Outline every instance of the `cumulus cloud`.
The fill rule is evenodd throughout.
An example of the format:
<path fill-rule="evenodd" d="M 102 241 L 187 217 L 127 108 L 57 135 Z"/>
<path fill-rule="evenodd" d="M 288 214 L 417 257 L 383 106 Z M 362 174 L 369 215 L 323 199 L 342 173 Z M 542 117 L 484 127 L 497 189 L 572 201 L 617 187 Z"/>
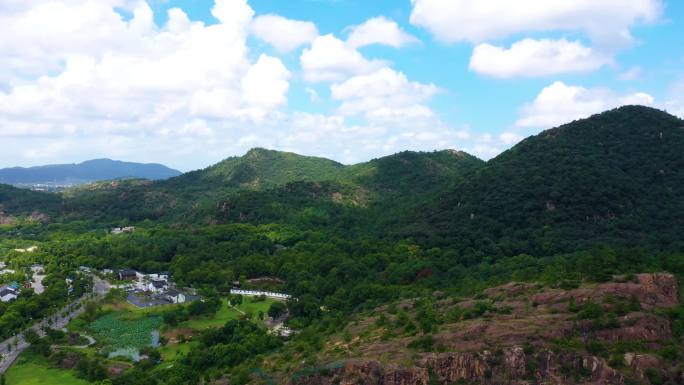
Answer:
<path fill-rule="evenodd" d="M 362 114 L 370 121 L 386 120 L 392 121 L 410 119 L 428 119 L 433 117 L 435 113 L 423 103 L 438 92 L 438 88 L 432 84 L 425 84 L 409 81 L 405 74 L 396 71 L 390 68 L 386 67 L 372 73 L 353 77 L 341 83 L 332 85 L 331 92 L 333 99 L 342 101 L 342 105 L 338 109 L 339 114 L 347 116 Z"/>
<path fill-rule="evenodd" d="M 263 15 L 255 18 L 252 23 L 251 28 L 252 34 L 258 38 L 270 44 L 280 52 L 290 52 L 305 44 L 310 43 L 319 36 L 318 30 L 315 24 L 311 22 L 301 21 L 288 19 L 278 15 Z"/>
<path fill-rule="evenodd" d="M 592 39 L 601 44 L 611 45 L 631 43 L 632 38 L 628 28 L 639 22 L 654 22 L 661 14 L 664 6 L 662 0 L 576 0 L 572 1 L 560 0 L 520 0 L 516 1 L 502 0 L 473 1 L 469 0 L 411 0 L 412 4 L 411 23 L 427 29 L 440 40 L 447 42 L 459 42 L 464 41 L 476 43 L 526 32 L 563 31 L 578 31 L 588 34 Z"/>
<path fill-rule="evenodd" d="M 290 73 L 279 58 L 263 55 L 251 61 L 246 41 L 254 13 L 245 0 L 216 0 L 212 13 L 219 22 L 211 25 L 191 21 L 180 8 L 168 10 L 168 22 L 163 26 L 154 25 L 154 13 L 145 2 L 69 0 L 45 2 L 24 2 L 3 6 L 0 16 L 0 84 L 5 84 L 0 90 L 0 135 L 13 137 L 58 138 L 65 143 L 90 143 L 95 148 L 102 148 L 97 143 L 116 143 L 118 137 L 156 138 L 178 144 L 198 136 L 221 135 L 248 122 L 255 124 L 270 119 L 278 119 L 287 101 Z M 128 6 L 134 16 L 126 21 L 114 7 Z M 201 119 L 222 119 L 208 127 Z M 66 144 L 60 149 L 74 149 Z"/>
<path fill-rule="evenodd" d="M 654 98 L 649 94 L 638 92 L 639 93 L 620 94 L 606 88 L 587 88 L 579 86 L 571 86 L 559 81 L 557 81 L 543 89 L 533 101 L 522 108 L 520 119 L 514 124 L 519 127 L 536 128 L 548 128 L 590 116 L 590 115 L 623 105 L 633 104 L 650 105 L 654 104 Z"/>
<path fill-rule="evenodd" d="M 634 40 L 629 29 L 640 23 L 651 23 L 659 19 L 664 9 L 663 0 L 576 0 L 572 1 L 560 0 L 521 0 L 517 1 L 499 0 L 472 1 L 468 0 L 412 0 L 411 23 L 428 30 L 438 39 L 447 43 L 468 42 L 476 44 L 470 63 L 471 70 L 484 75 L 503 78 L 516 77 L 546 76 L 555 74 L 594 71 L 611 62 L 616 52 L 633 44 Z M 592 42 L 592 49 L 579 42 L 562 39 L 524 39 L 515 43 L 509 49 L 489 42 L 523 34 L 555 33 L 568 32 L 585 34 Z"/>
<path fill-rule="evenodd" d="M 374 44 L 379 44 L 386 45 L 398 48 L 408 44 L 418 42 L 418 39 L 402 30 L 396 22 L 383 16 L 379 16 L 368 20 L 362 24 L 351 27 L 347 42 L 352 47 L 357 48 Z"/>
<path fill-rule="evenodd" d="M 525 138 L 521 135 L 517 133 L 513 132 L 504 132 L 499 135 L 499 140 L 504 144 L 509 146 L 517 143 L 524 139 Z"/>
<path fill-rule="evenodd" d="M 320 36 L 313 41 L 310 48 L 305 49 L 300 58 L 301 66 L 306 80 L 311 82 L 332 81 L 338 81 L 354 75 L 370 73 L 384 66 L 384 62 L 377 60 L 368 60 L 357 50 L 331 34 Z"/>
<path fill-rule="evenodd" d="M 595 70 L 611 62 L 611 57 L 599 53 L 577 41 L 541 39 L 542 40 L 525 39 L 515 43 L 508 49 L 484 43 L 477 45 L 474 50 L 470 60 L 470 69 L 476 73 L 500 78 L 542 76 L 573 72 L 586 72 Z"/>

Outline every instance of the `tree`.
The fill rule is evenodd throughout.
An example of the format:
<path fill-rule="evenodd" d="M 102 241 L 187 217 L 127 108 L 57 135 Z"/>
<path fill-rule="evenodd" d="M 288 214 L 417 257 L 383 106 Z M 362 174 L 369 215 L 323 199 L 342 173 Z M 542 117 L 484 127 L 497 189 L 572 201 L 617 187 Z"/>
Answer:
<path fill-rule="evenodd" d="M 280 317 L 285 311 L 287 307 L 284 303 L 280 302 L 275 302 L 269 307 L 268 311 L 268 315 L 275 320 L 276 319 Z"/>
<path fill-rule="evenodd" d="M 243 296 L 239 294 L 235 295 L 232 295 L 229 300 L 231 306 L 235 306 L 239 305 L 243 303 Z"/>
<path fill-rule="evenodd" d="M 40 337 L 34 330 L 30 329 L 29 329 L 25 332 L 24 333 L 24 337 L 27 342 L 33 344 L 37 342 L 40 338 Z"/>

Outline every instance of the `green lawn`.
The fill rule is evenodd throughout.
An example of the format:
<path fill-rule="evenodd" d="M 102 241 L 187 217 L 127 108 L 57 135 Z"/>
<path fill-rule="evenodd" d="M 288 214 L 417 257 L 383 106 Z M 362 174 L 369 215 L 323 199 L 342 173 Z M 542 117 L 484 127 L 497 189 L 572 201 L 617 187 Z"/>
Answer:
<path fill-rule="evenodd" d="M 22 356 L 6 373 L 6 385 L 88 385 L 90 382 L 76 378 L 70 371 L 58 369 L 50 368 L 47 363 L 37 358 L 32 357 L 26 357 Z"/>
<path fill-rule="evenodd" d="M 197 344 L 196 342 L 188 342 L 180 344 L 168 344 L 164 346 L 159 348 L 162 358 L 165 362 L 172 361 L 176 359 L 179 355 L 183 354 L 187 354 L 193 346 Z"/>
<path fill-rule="evenodd" d="M 227 322 L 234 319 L 237 319 L 243 314 L 239 312 L 251 313 L 256 317 L 261 310 L 266 314 L 271 304 L 276 301 L 269 299 L 258 302 L 251 302 L 251 298 L 245 297 L 243 304 L 236 306 L 239 311 L 229 305 L 226 299 L 222 301 L 222 305 L 218 312 L 212 317 L 203 317 L 189 320 L 181 324 L 181 327 L 185 327 L 197 330 L 202 330 L 210 328 L 217 328 L 223 326 Z"/>

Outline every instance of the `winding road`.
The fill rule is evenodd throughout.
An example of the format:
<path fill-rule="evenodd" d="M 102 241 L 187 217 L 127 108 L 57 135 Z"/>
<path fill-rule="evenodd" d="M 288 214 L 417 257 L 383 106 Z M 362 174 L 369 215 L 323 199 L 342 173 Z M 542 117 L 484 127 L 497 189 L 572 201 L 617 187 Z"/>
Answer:
<path fill-rule="evenodd" d="M 52 316 L 47 317 L 28 329 L 35 331 L 42 338 L 45 334 L 42 329 L 47 326 L 53 329 L 62 329 L 74 318 L 83 313 L 84 308 L 83 304 L 87 301 L 93 299 L 93 296 L 98 297 L 105 295 L 109 290 L 110 287 L 108 283 L 96 276 L 93 276 L 93 292 L 86 294 L 77 300 L 66 306 Z M 0 343 L 0 374 L 4 374 L 26 348 L 30 346 L 21 333 Z"/>

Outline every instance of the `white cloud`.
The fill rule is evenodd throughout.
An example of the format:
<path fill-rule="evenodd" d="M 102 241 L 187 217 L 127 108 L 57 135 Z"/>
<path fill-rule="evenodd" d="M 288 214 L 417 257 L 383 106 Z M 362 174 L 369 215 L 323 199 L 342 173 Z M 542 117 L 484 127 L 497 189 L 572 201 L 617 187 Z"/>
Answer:
<path fill-rule="evenodd" d="M 410 119 L 432 118 L 435 114 L 423 103 L 438 92 L 438 88 L 432 84 L 425 84 L 409 81 L 406 75 L 386 67 L 370 74 L 355 76 L 341 83 L 332 85 L 331 92 L 333 99 L 343 101 L 342 105 L 338 109 L 339 114 L 349 116 L 364 114 L 367 119 L 373 121 L 392 121 Z"/>
<path fill-rule="evenodd" d="M 304 50 L 300 58 L 301 64 L 305 79 L 310 82 L 333 81 L 338 81 L 346 78 L 352 75 L 365 74 L 372 72 L 384 66 L 384 62 L 377 60 L 368 60 L 354 48 L 330 34 L 316 38 L 313 42 L 310 48 Z"/>
<path fill-rule="evenodd" d="M 251 61 L 246 41 L 254 12 L 244 0 L 217 0 L 212 12 L 219 22 L 210 25 L 190 20 L 181 9 L 169 9 L 169 21 L 163 26 L 155 26 L 153 12 L 144 1 L 88 0 L 18 2 L 0 7 L 0 137 L 7 138 L 25 151 L 4 150 L 0 158 L 6 161 L 19 162 L 23 159 L 37 159 L 35 148 L 47 148 L 54 140 L 62 143 L 44 154 L 91 154 L 95 156 L 158 157 L 167 161 L 190 151 L 210 157 L 221 152 L 218 144 L 268 121 L 281 119 L 281 109 L 286 106 L 291 74 L 279 58 L 262 55 Z M 133 18 L 125 20 L 114 7 L 124 6 L 133 13 Z M 215 152 L 204 149 L 217 145 Z M 184 169 L 189 166 L 175 165 Z"/>
<path fill-rule="evenodd" d="M 172 8 L 167 11 L 168 16 L 168 20 L 166 26 L 170 32 L 179 34 L 187 31 L 192 25 L 192 24 L 187 15 L 182 9 L 178 8 Z"/>
<path fill-rule="evenodd" d="M 282 106 L 286 103 L 286 94 L 289 88 L 289 79 L 291 74 L 279 59 L 262 54 L 258 60 L 247 72 L 245 76 L 242 80 L 242 92 L 244 100 L 253 110 L 254 115 L 261 119 L 266 112 L 274 110 Z"/>
<path fill-rule="evenodd" d="M 523 136 L 513 132 L 504 132 L 499 135 L 499 140 L 506 145 L 510 146 L 515 144 L 519 142 L 525 138 Z"/>
<path fill-rule="evenodd" d="M 619 74 L 618 79 L 622 81 L 630 81 L 635 80 L 641 78 L 643 71 L 641 67 L 639 66 L 634 66 Z"/>
<path fill-rule="evenodd" d="M 214 6 L 211 11 L 212 15 L 223 24 L 234 28 L 242 32 L 244 31 L 246 26 L 251 22 L 254 15 L 254 12 L 246 0 L 214 0 L 215 2 Z"/>
<path fill-rule="evenodd" d="M 379 16 L 368 20 L 361 25 L 350 27 L 351 31 L 346 42 L 352 47 L 357 48 L 374 44 L 379 44 L 386 45 L 398 48 L 407 44 L 418 42 L 418 39 L 402 30 L 396 22 L 383 16 Z"/>
<path fill-rule="evenodd" d="M 0 94 L 0 113 L 17 119 L 75 124 L 81 122 L 83 126 L 97 126 L 113 120 L 133 126 L 137 123 L 157 124 L 166 118 L 184 116 L 191 118 L 194 113 L 204 115 L 210 110 L 221 111 L 221 117 L 262 119 L 264 115 L 284 105 L 290 74 L 279 59 L 262 55 L 254 65 L 247 59 L 246 35 L 253 12 L 244 0 L 234 1 L 218 0 L 212 12 L 222 23 L 208 26 L 198 22 L 191 23 L 181 9 L 170 9 L 168 23 L 162 30 L 152 24 L 152 10 L 143 2 L 135 8 L 133 19 L 124 22 L 112 7 L 107 8 L 86 0 L 74 0 L 59 5 L 60 15 L 69 15 L 71 9 L 79 12 L 80 18 L 69 19 L 68 25 L 61 25 L 59 21 L 48 23 L 45 32 L 38 27 L 31 33 L 21 33 L 18 40 L 35 50 L 35 58 L 56 62 L 43 68 L 36 67 L 39 77 L 34 79 L 20 69 L 5 68 L 16 84 Z M 36 12 L 44 14 L 44 3 L 12 15 L 14 26 L 36 21 Z M 17 48 L 8 53 L 34 59 Z M 70 39 L 76 31 L 82 44 L 75 45 Z M 93 34 L 85 33 L 85 28 L 96 27 L 102 32 Z M 0 37 L 3 45 L 13 44 Z M 117 38 L 124 40 L 126 45 L 119 45 Z"/>
<path fill-rule="evenodd" d="M 255 18 L 252 23 L 251 28 L 251 32 L 258 38 L 270 44 L 280 52 L 289 52 L 294 50 L 302 45 L 310 43 L 319 36 L 318 30 L 315 23 L 288 19 L 278 15 L 263 15 Z"/>
<path fill-rule="evenodd" d="M 478 73 L 489 76 L 505 78 L 521 76 L 525 77 L 538 76 L 545 76 L 563 73 L 593 71 L 611 62 L 611 57 L 599 53 L 577 41 L 569 41 L 565 39 L 555 40 L 543 39 L 539 40 L 525 39 L 515 43 L 508 49 L 485 43 L 476 46 L 470 60 L 470 69 Z"/>
<path fill-rule="evenodd" d="M 662 0 L 542 0 L 483 0 L 479 1 L 465 0 L 411 0 L 412 4 L 411 23 L 427 29 L 439 39 L 448 42 L 457 42 L 466 41 L 476 43 L 526 32 L 557 31 L 580 31 L 589 35 L 595 42 L 611 46 L 630 43 L 632 39 L 629 28 L 639 22 L 654 22 L 661 14 L 664 7 Z"/>
<path fill-rule="evenodd" d="M 623 105 L 632 104 L 652 105 L 654 101 L 653 97 L 645 93 L 619 94 L 611 90 L 602 88 L 586 88 L 578 86 L 569 86 L 562 82 L 557 81 L 542 90 L 532 103 L 528 104 L 522 108 L 522 115 L 516 123 L 517 127 L 540 128 L 548 128 L 583 118 L 602 111 Z"/>

